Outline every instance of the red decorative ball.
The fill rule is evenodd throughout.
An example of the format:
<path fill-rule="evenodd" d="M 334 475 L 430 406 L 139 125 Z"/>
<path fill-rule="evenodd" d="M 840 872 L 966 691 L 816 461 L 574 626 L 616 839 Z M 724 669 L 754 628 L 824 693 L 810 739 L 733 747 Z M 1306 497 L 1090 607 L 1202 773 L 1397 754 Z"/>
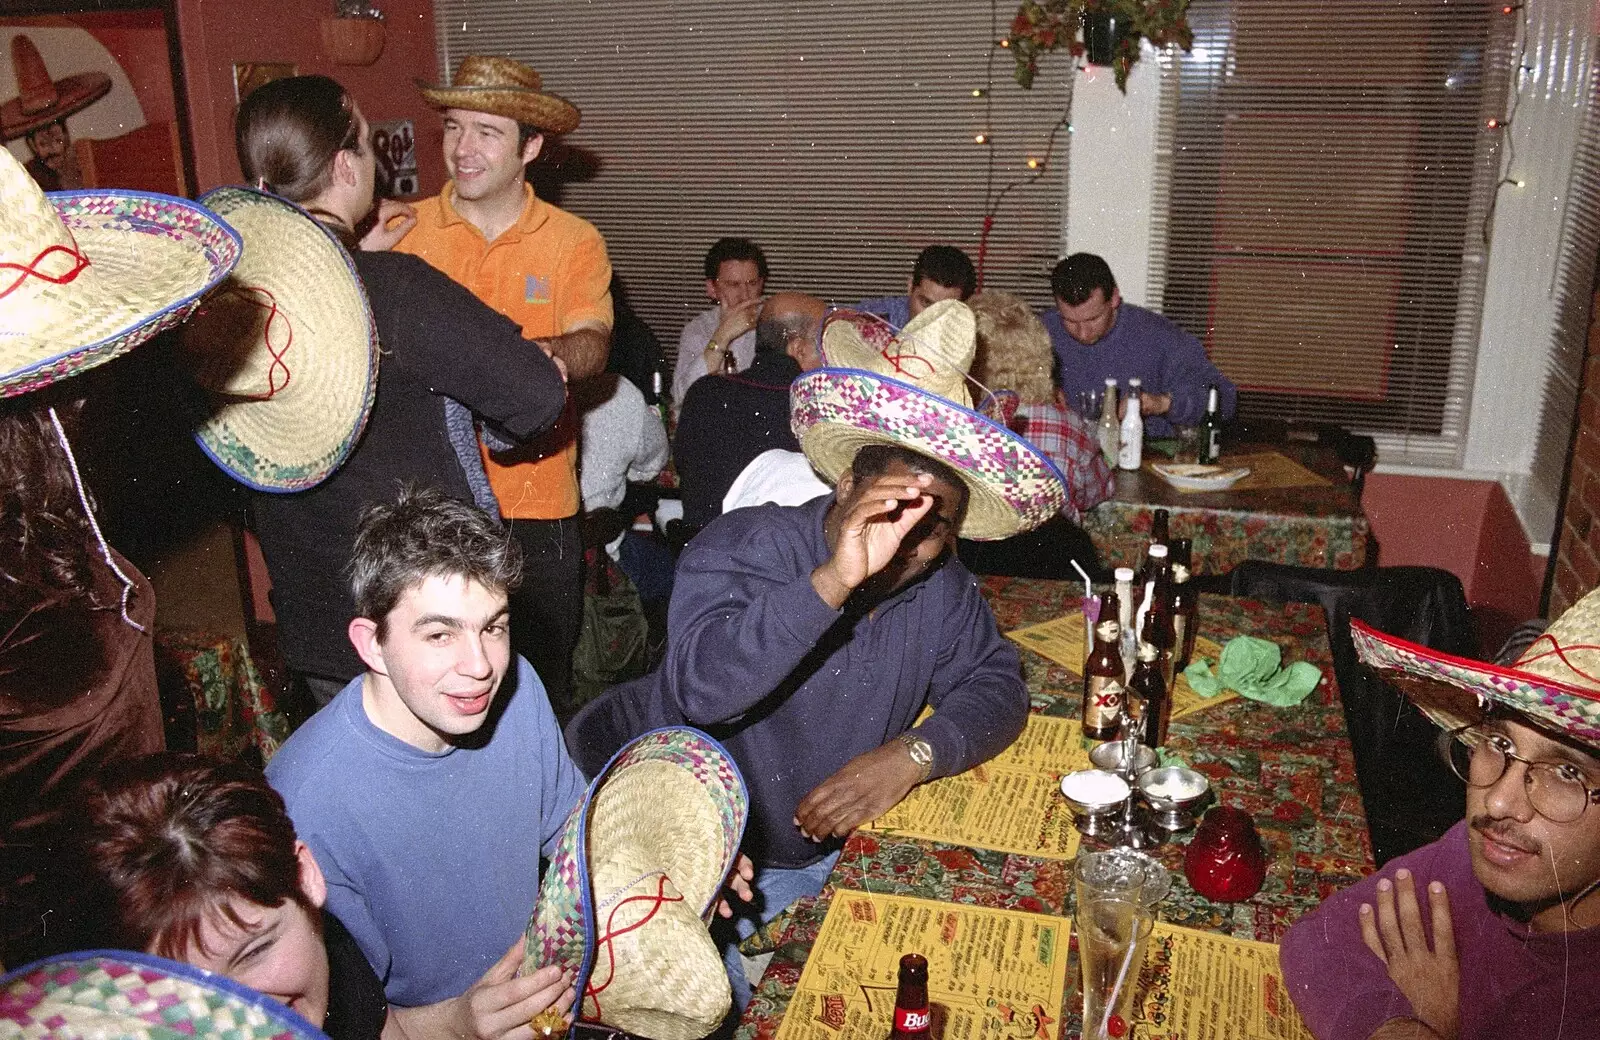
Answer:
<path fill-rule="evenodd" d="M 1184 861 L 1185 874 L 1194 890 L 1214 902 L 1238 902 L 1250 899 L 1259 891 L 1265 879 L 1267 868 L 1267 858 L 1252 818 L 1242 810 L 1228 806 L 1217 806 L 1205 815 L 1186 851 Z"/>

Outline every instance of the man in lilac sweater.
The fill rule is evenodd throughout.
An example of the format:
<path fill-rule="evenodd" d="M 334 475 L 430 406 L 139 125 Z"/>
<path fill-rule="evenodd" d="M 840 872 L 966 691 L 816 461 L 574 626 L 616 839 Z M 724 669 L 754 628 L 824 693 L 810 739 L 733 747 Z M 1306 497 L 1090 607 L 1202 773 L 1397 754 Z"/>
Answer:
<path fill-rule="evenodd" d="M 1117 379 L 1120 393 L 1126 394 L 1133 376 L 1142 380 L 1141 413 L 1145 417 L 1147 436 L 1171 436 L 1174 426 L 1197 426 L 1206 411 L 1208 386 L 1217 386 L 1222 418 L 1232 418 L 1236 403 L 1235 386 L 1211 363 L 1198 339 L 1159 313 L 1123 302 L 1110 268 L 1100 256 L 1079 252 L 1060 261 L 1051 274 L 1055 306 L 1039 313 L 1049 333 L 1058 364 L 1060 385 L 1070 406 L 1077 407 L 1078 393 L 1103 392 L 1106 378 Z"/>
<path fill-rule="evenodd" d="M 1438 841 L 1391 862 L 1381 872 L 1335 895 L 1289 930 L 1280 949 L 1285 983 L 1306 1024 L 1318 1040 L 1382 1038 L 1566 1038 L 1600 1038 L 1600 756 L 1600 730 L 1594 720 L 1600 689 L 1592 663 L 1600 637 L 1600 594 L 1591 593 L 1510 669 L 1442 659 L 1425 650 L 1353 625 L 1362 661 L 1395 675 L 1424 710 L 1453 731 L 1452 764 L 1467 783 L 1467 818 Z M 1587 602 L 1579 632 L 1559 630 Z"/>

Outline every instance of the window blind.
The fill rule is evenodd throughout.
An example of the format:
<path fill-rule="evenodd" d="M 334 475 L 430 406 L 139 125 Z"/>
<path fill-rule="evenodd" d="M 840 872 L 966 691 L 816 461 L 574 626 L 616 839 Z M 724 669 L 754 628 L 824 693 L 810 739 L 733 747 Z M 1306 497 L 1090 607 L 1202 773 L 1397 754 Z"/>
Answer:
<path fill-rule="evenodd" d="M 1498 134 L 1487 126 L 1504 104 L 1514 22 L 1495 0 L 1194 0 L 1188 14 L 1196 35 L 1192 53 L 1168 55 L 1163 90 L 1151 275 L 1165 313 L 1202 337 L 1213 360 L 1240 386 L 1240 416 L 1332 422 L 1377 436 L 1383 459 L 1455 466 L 1463 446 L 1478 332 L 1486 254 L 1485 231 L 1499 171 Z"/>
<path fill-rule="evenodd" d="M 903 292 L 917 252 L 941 241 L 965 249 L 976 262 L 987 204 L 1007 186 L 987 250 L 985 286 L 1022 293 L 1039 306 L 1049 301 L 1048 272 L 1061 246 L 1071 61 L 1050 62 L 1030 92 L 1013 84 L 1010 52 L 992 46 L 1007 30 L 1011 6 L 944 0 L 908 7 L 869 0 L 807 4 L 754 0 L 733 6 L 703 0 L 435 0 L 441 67 L 453 70 L 467 53 L 502 53 L 534 66 L 548 89 L 579 104 L 584 120 L 543 173 L 561 182 L 553 200 L 599 227 L 634 308 L 673 354 L 682 325 L 707 305 L 701 260 L 710 244 L 723 235 L 749 236 L 763 247 L 773 270 L 767 288 L 805 290 L 837 303 Z M 1053 155 L 1040 171 L 1026 163 L 1045 156 L 1055 128 Z"/>

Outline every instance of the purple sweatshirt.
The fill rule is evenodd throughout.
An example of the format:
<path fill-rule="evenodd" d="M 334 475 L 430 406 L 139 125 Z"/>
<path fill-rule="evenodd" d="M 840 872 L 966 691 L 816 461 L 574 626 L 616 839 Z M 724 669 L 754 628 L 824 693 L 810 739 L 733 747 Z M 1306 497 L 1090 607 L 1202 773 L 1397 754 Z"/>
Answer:
<path fill-rule="evenodd" d="M 1525 926 L 1492 910 L 1471 866 L 1466 824 L 1463 820 L 1438 841 L 1388 863 L 1381 871 L 1334 895 L 1292 927 L 1281 942 L 1280 960 L 1286 985 L 1304 1021 L 1318 1040 L 1365 1040 L 1386 1020 L 1412 1016 L 1412 1008 L 1388 977 L 1384 964 L 1363 945 L 1357 910 L 1362 902 L 1376 905 L 1376 883 L 1403 867 L 1411 870 L 1421 898 L 1428 883 L 1441 880 L 1448 892 L 1460 966 L 1460 1040 L 1503 1038 L 1521 1040 L 1591 1040 L 1600 1036 L 1600 927 L 1567 933 L 1533 933 Z"/>
<path fill-rule="evenodd" d="M 934 776 L 958 774 L 998 754 L 1020 735 L 1029 706 L 1016 649 L 997 632 L 996 621 L 970 573 L 953 557 L 932 574 L 857 619 L 827 606 L 811 586 L 810 573 L 830 556 L 822 526 L 831 495 L 797 507 L 761 506 L 722 514 L 690 542 L 678 564 L 670 610 L 667 656 L 659 671 L 631 685 L 623 696 L 638 729 L 683 720 L 722 740 L 741 768 L 753 805 L 744 850 L 757 865 L 788 868 L 806 865 L 837 846 L 808 841 L 793 824 L 796 807 L 811 790 L 853 758 L 908 732 L 925 704 L 937 713 L 916 730 L 934 749 Z"/>
<path fill-rule="evenodd" d="M 1038 312 L 1050 336 L 1059 367 L 1059 382 L 1069 406 L 1077 408 L 1078 392 L 1103 391 L 1105 378 L 1116 378 L 1120 395 L 1127 393 L 1130 377 L 1140 377 L 1145 393 L 1167 393 L 1173 397 L 1169 413 L 1145 420 L 1148 436 L 1171 436 L 1173 425 L 1198 425 L 1205 412 L 1208 385 L 1218 386 L 1220 410 L 1224 419 L 1233 417 L 1237 395 L 1233 384 L 1210 361 L 1198 339 L 1164 316 L 1126 302 L 1119 307 L 1114 327 L 1092 346 L 1084 346 L 1068 333 L 1061 315 L 1053 306 Z"/>

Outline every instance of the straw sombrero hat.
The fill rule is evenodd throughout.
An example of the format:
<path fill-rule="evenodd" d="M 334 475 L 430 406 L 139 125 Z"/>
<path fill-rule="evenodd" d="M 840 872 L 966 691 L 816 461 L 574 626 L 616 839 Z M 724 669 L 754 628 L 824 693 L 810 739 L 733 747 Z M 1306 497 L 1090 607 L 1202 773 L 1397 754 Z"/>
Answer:
<path fill-rule="evenodd" d="M 1359 658 L 1407 695 L 1438 725 L 1451 730 L 1480 721 L 1492 708 L 1510 709 L 1549 729 L 1566 734 L 1600 751 L 1600 588 L 1580 599 L 1548 627 L 1510 667 L 1504 667 L 1453 656 L 1376 631 L 1359 621 L 1351 621 L 1352 638 Z"/>
<path fill-rule="evenodd" d="M 324 1034 L 286 1006 L 224 977 L 182 963 L 125 951 L 98 950 L 63 955 L 29 964 L 0 978 L 0 1036 L 36 1040 L 319 1040 Z"/>
<path fill-rule="evenodd" d="M 971 309 L 957 300 L 933 303 L 898 331 L 876 316 L 841 310 L 829 316 L 821 335 L 826 367 L 802 375 L 791 387 L 791 424 L 807 458 L 824 478 L 835 483 L 863 446 L 888 442 L 926 454 L 950 466 L 970 488 L 970 501 L 959 534 L 969 539 L 995 540 L 1033 529 L 1058 513 L 1067 503 L 1065 478 L 1049 458 L 998 420 L 973 408 L 967 375 L 975 350 L 975 324 Z M 981 409 L 993 408 L 994 395 L 986 395 Z"/>
<path fill-rule="evenodd" d="M 330 476 L 352 451 L 365 425 L 375 394 L 379 357 L 377 327 L 351 258 L 328 230 L 294 204 L 265 192 L 243 187 L 223 187 L 200 198 L 239 231 L 245 246 L 236 270 L 182 332 L 183 351 L 197 381 L 212 394 L 211 410 L 197 421 L 196 438 L 203 450 L 229 475 L 257 491 L 290 492 L 311 488 Z"/>
<path fill-rule="evenodd" d="M 602 769 L 566 823 L 542 884 L 538 905 L 526 933 L 524 974 L 553 963 L 573 971 L 581 1003 L 575 1016 L 657 1040 L 697 1040 L 713 1031 L 731 1007 L 731 991 L 722 958 L 706 926 L 737 853 L 748 812 L 747 791 L 734 761 L 720 744 L 699 731 L 681 727 L 653 730 L 627 745 Z"/>
<path fill-rule="evenodd" d="M 185 319 L 206 293 L 237 263 L 241 252 L 240 237 L 211 211 L 185 199 L 143 192 L 100 190 L 45 194 L 7 149 L 0 148 L 0 359 L 0 397 L 28 392 L 110 360 Z"/>
<path fill-rule="evenodd" d="M 564 98 L 542 91 L 541 76 L 530 67 L 506 57 L 469 55 L 459 64 L 453 84 L 428 84 L 421 80 L 415 82 L 430 106 L 441 109 L 457 108 L 503 116 L 553 134 L 567 133 L 580 125 L 580 110 Z"/>
<path fill-rule="evenodd" d="M 78 112 L 107 94 L 113 85 L 108 74 L 98 71 L 80 73 L 57 80 L 52 79 L 36 46 L 28 35 L 19 33 L 11 38 L 11 57 L 19 95 L 0 104 L 0 141 L 13 140 Z"/>

